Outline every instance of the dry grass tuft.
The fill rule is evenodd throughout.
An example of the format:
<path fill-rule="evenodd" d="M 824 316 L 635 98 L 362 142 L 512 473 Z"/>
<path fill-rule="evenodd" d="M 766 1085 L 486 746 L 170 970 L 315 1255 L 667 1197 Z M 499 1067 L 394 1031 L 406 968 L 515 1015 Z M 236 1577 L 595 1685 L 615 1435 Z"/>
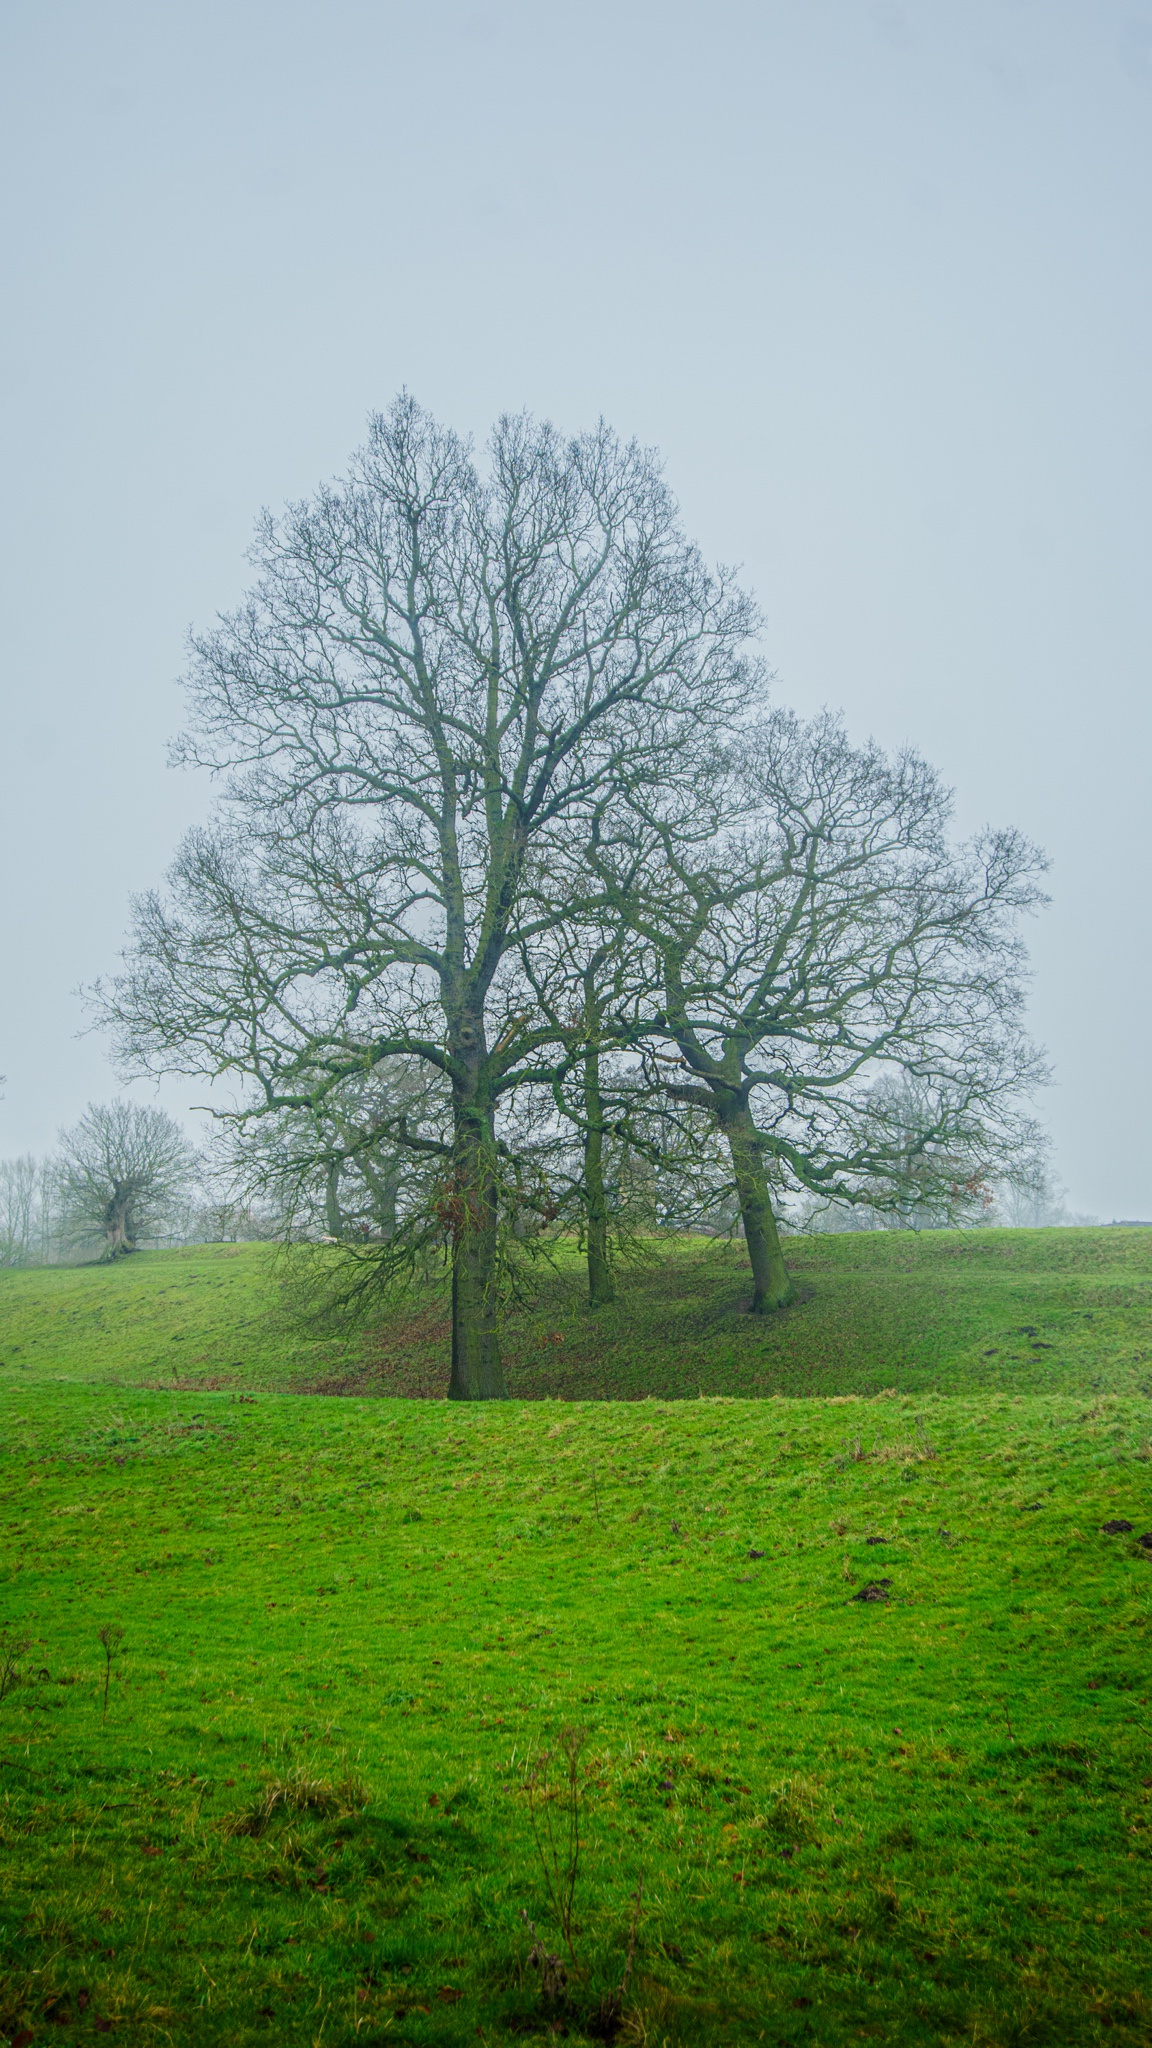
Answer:
<path fill-rule="evenodd" d="M 878 1442 L 865 1456 L 871 1462 L 890 1462 L 913 1463 L 935 1460 L 940 1454 L 924 1435 L 916 1439 L 898 1440 L 885 1444 Z"/>
<path fill-rule="evenodd" d="M 821 1798 L 820 1788 L 813 1780 L 800 1774 L 782 1780 L 775 1790 L 771 1806 L 765 1816 L 766 1825 L 792 1845 L 818 1842 L 817 1816 Z"/>
<path fill-rule="evenodd" d="M 284 1777 L 267 1780 L 249 1807 L 227 1818 L 223 1824 L 225 1833 L 230 1836 L 245 1835 L 259 1839 L 274 1822 L 308 1813 L 323 1818 L 360 1812 L 368 1803 L 370 1794 L 362 1778 L 356 1772 L 348 1772 L 333 1784 L 312 1775 L 303 1767 L 297 1767 Z"/>

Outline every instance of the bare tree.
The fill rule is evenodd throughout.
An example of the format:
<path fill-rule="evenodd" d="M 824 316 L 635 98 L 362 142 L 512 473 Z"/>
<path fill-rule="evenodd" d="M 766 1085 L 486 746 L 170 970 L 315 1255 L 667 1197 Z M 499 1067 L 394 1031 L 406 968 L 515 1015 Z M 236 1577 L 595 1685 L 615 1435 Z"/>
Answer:
<path fill-rule="evenodd" d="M 1054 1171 L 1052 1142 L 1049 1133 L 1038 1129 L 1033 1144 L 1022 1146 L 997 1184 L 990 1222 L 1012 1228 L 1048 1228 L 1090 1224 L 1097 1220 L 1093 1217 L 1073 1214 L 1068 1207 L 1067 1192 Z"/>
<path fill-rule="evenodd" d="M 699 1112 L 672 1099 L 637 1053 L 638 1019 L 650 1015 L 660 991 L 642 976 L 651 953 L 636 944 L 625 923 L 559 915 L 523 961 L 524 976 L 540 1015 L 552 1025 L 557 1045 L 547 1083 L 553 1115 L 550 1130 L 537 1129 L 536 1154 L 555 1196 L 560 1227 L 576 1225 L 586 1257 L 590 1308 L 603 1307 L 615 1299 L 615 1267 L 620 1260 L 650 1254 L 646 1240 L 664 1219 L 697 1219 L 716 1189 L 712 1149 Z M 582 848 L 567 862 L 559 849 L 547 877 L 550 901 L 560 909 L 588 890 L 581 874 Z M 537 1117 L 542 1122 L 538 1090 L 532 1090 Z"/>
<path fill-rule="evenodd" d="M 866 1178 L 861 1179 L 857 1201 L 847 1204 L 812 1197 L 802 1202 L 796 1216 L 803 1230 L 840 1232 L 961 1227 L 1049 1228 L 1092 1223 L 1095 1218 L 1073 1215 L 1068 1209 L 1066 1191 L 1054 1175 L 1051 1135 L 1023 1112 L 1013 1121 L 1011 1145 L 1002 1145 L 974 1171 L 972 1160 L 958 1153 L 952 1157 L 950 1176 L 940 1155 L 930 1163 L 931 1184 L 925 1201 L 916 1201 L 915 1181 L 925 1171 L 918 1155 L 923 1130 L 933 1117 L 933 1103 L 915 1083 L 892 1076 L 877 1086 L 876 1095 L 883 1097 L 890 1128 L 903 1130 L 908 1162 L 907 1181 L 900 1206 L 893 1205 L 891 1187 L 882 1181 L 877 1187 L 877 1206 L 870 1201 Z"/>
<path fill-rule="evenodd" d="M 195 1182 L 198 1157 L 176 1120 L 161 1109 L 118 1100 L 106 1105 L 91 1104 L 75 1126 L 60 1133 L 56 1174 L 63 1227 L 74 1243 L 103 1242 L 103 1257 L 108 1260 L 136 1250 L 141 1239 L 160 1234 Z"/>
<path fill-rule="evenodd" d="M 0 1161 L 0 1266 L 18 1267 L 34 1263 L 41 1248 L 44 1181 L 41 1163 L 33 1155 L 23 1155 L 18 1158 Z"/>
<path fill-rule="evenodd" d="M 341 1244 L 393 1246 L 429 1215 L 434 1177 L 442 1159 L 449 1106 L 443 1076 L 416 1061 L 391 1059 L 366 1074 L 353 1075 L 337 1088 L 319 1087 L 316 1105 L 281 1109 L 228 1128 L 218 1162 L 220 1176 L 235 1200 L 281 1218 L 281 1235 Z M 412 1148 L 413 1137 L 433 1141 L 427 1152 Z"/>
<path fill-rule="evenodd" d="M 1012 1156 L 1001 1146 L 978 1157 L 956 1145 L 950 1148 L 937 1136 L 938 1100 L 932 1087 L 899 1070 L 881 1075 L 867 1094 L 866 1107 L 884 1134 L 886 1152 L 897 1159 L 896 1175 L 887 1162 L 874 1182 L 863 1169 L 856 1177 L 854 1201 L 847 1203 L 813 1197 L 801 1210 L 805 1229 L 892 1230 L 967 1227 L 996 1223 L 1002 1179 L 1032 1178 L 1035 1164 L 1031 1146 L 1039 1141 L 1040 1129 L 1022 1112 L 1012 1120 Z"/>
<path fill-rule="evenodd" d="M 618 999 L 627 961 L 603 930 L 564 917 L 563 906 L 580 883 L 569 863 L 550 875 L 536 907 L 544 930 L 522 955 L 523 975 L 538 1014 L 552 1027 L 555 1050 L 549 1081 L 551 1142 L 537 1140 L 537 1150 L 560 1197 L 556 1207 L 564 1222 L 573 1222 L 570 1195 L 576 1198 L 576 1221 L 586 1252 L 590 1307 L 602 1307 L 616 1298 L 611 1249 L 613 1204 L 605 1162 L 613 1140 L 625 1136 L 620 1103 L 606 1087 L 606 1063 L 617 1043 L 617 1032 L 605 1014 L 614 994 Z"/>
<path fill-rule="evenodd" d="M 503 1396 L 496 1309 L 497 1227 L 502 1168 L 496 1117 L 554 1042 L 553 1027 L 526 1002 L 517 963 L 540 929 L 528 879 L 558 835 L 580 840 L 609 791 L 684 785 L 699 738 L 743 714 L 760 677 L 745 649 L 756 615 L 727 572 L 710 573 L 686 539 L 654 458 L 600 428 L 570 441 L 526 418 L 502 419 L 492 434 L 483 476 L 463 443 L 403 397 L 371 429 L 345 480 L 260 526 L 253 553 L 259 579 L 243 608 L 196 644 L 191 687 L 196 723 L 182 755 L 228 775 L 225 813 L 215 829 L 189 836 L 172 871 L 170 895 L 138 904 L 134 947 L 103 1008 L 128 1066 L 240 1077 L 250 1090 L 240 1116 L 318 1107 L 325 1094 L 392 1057 L 421 1060 L 445 1079 L 452 1125 L 443 1141 L 392 1125 L 390 1133 L 439 1163 L 439 1210 L 452 1239 L 454 1398 Z"/>
<path fill-rule="evenodd" d="M 779 711 L 732 754 L 716 799 L 727 823 L 705 844 L 676 817 L 643 812 L 634 791 L 601 832 L 594 853 L 600 879 L 615 892 L 616 912 L 651 955 L 664 999 L 646 1034 L 650 1061 L 673 1097 L 709 1110 L 728 1145 L 754 1281 L 753 1313 L 785 1305 L 791 1291 L 772 1204 L 792 1191 L 899 1212 L 955 1203 L 962 1183 L 992 1183 L 1012 1149 L 1033 1133 L 1020 1101 L 1044 1070 L 1024 1033 L 1019 914 L 1038 902 L 1039 855 L 1014 832 L 987 833 L 966 848 L 949 843 L 949 797 L 925 762 L 907 752 L 890 761 L 877 747 L 852 748 L 837 721 L 827 715 L 806 725 Z M 918 1107 L 914 1130 L 907 1117 L 908 1087 L 914 1085 Z"/>

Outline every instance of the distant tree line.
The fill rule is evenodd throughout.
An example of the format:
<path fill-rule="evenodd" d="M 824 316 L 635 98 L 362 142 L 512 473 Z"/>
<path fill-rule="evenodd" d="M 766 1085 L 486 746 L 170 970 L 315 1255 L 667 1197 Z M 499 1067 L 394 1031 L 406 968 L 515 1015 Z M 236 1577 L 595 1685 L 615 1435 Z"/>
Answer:
<path fill-rule="evenodd" d="M 129 1205 L 118 1223 L 118 1175 L 94 1183 L 87 1171 L 78 1190 L 64 1168 L 73 1133 L 63 1132 L 58 1153 L 0 1159 L 0 1269 L 111 1260 L 132 1250 L 203 1244 L 270 1241 L 338 1245 L 371 1253 L 394 1240 L 401 1225 L 401 1202 L 416 1198 L 403 1155 L 368 1163 L 368 1174 L 345 1155 L 322 1155 L 271 1122 L 238 1147 L 219 1146 L 215 1157 L 188 1148 L 188 1170 L 158 1198 L 154 1183 L 146 1207 Z M 1047 1227 L 1095 1221 L 1070 1213 L 1043 1146 L 1008 1179 L 945 1212 L 935 1206 L 901 1211 L 810 1200 L 791 1203 L 784 1214 L 788 1231 L 844 1231 L 965 1225 Z M 720 1162 L 715 1161 L 711 1187 L 696 1153 L 690 1162 L 668 1160 L 656 1171 L 642 1158 L 622 1158 L 620 1171 L 605 1179 L 610 1299 L 611 1265 L 656 1231 L 683 1230 L 728 1234 L 740 1223 L 735 1202 L 725 1198 Z M 567 1160 L 569 1200 L 555 1204 L 554 1228 L 580 1234 L 583 1205 L 575 1155 Z M 547 1147 L 553 1184 L 564 1179 L 564 1154 Z M 124 1105 L 91 1105 L 78 1130 Z"/>
<path fill-rule="evenodd" d="M 499 422 L 481 467 L 469 447 L 404 396 L 372 427 L 346 478 L 258 526 L 249 598 L 193 646 L 190 728 L 179 754 L 224 779 L 217 820 L 185 838 L 164 891 L 139 900 L 125 969 L 97 998 L 127 1071 L 209 1075 L 233 1100 L 220 1117 L 232 1186 L 300 1234 L 332 1239 L 351 1300 L 431 1255 L 447 1258 L 452 1281 L 452 1396 L 501 1397 L 500 1305 L 518 1260 L 559 1233 L 581 1237 L 593 1307 L 611 1300 L 619 1258 L 652 1228 L 738 1228 L 748 1252 L 752 1312 L 770 1314 L 790 1300 L 780 1222 L 835 1214 L 901 1223 L 981 1220 L 1000 1185 L 1031 1174 L 1041 1140 L 1026 1103 L 1044 1068 L 1025 1031 L 1021 915 L 1038 905 L 1042 857 L 1013 829 L 954 842 L 948 792 L 918 755 L 853 744 L 834 717 L 803 721 L 770 703 L 755 608 L 730 571 L 709 568 L 686 536 L 654 455 L 599 429 L 571 440 L 522 416 Z"/>

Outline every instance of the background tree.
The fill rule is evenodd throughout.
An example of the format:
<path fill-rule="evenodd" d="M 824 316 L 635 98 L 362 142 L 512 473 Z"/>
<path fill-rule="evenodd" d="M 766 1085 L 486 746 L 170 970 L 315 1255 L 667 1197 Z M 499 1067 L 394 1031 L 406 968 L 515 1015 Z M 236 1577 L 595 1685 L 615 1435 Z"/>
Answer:
<path fill-rule="evenodd" d="M 937 1137 L 938 1102 L 930 1087 L 900 1071 L 882 1076 L 870 1091 L 866 1106 L 898 1161 L 896 1180 L 886 1168 L 873 1185 L 866 1170 L 857 1175 L 856 1199 L 851 1204 L 814 1200 L 804 1211 L 806 1227 L 899 1230 L 998 1224 L 1008 1187 L 1031 1190 L 1040 1171 L 1044 1141 L 1039 1127 L 1022 1111 L 1012 1119 L 1012 1146 L 986 1147 L 982 1160 L 958 1146 L 951 1150 Z"/>
<path fill-rule="evenodd" d="M 176 1120 L 161 1109 L 118 1100 L 106 1105 L 91 1104 L 76 1125 L 60 1134 L 56 1173 L 62 1225 L 74 1242 L 102 1241 L 105 1260 L 135 1251 L 142 1238 L 159 1235 L 192 1190 L 198 1171 L 198 1157 Z"/>
<path fill-rule="evenodd" d="M 45 1174 L 40 1162 L 33 1155 L 25 1155 L 0 1162 L 0 1266 L 19 1267 L 34 1263 L 43 1253 L 44 1227 Z"/>
<path fill-rule="evenodd" d="M 280 1235 L 339 1243 L 394 1245 L 429 1208 L 430 1157 L 439 1166 L 449 1149 L 443 1134 L 448 1120 L 447 1094 L 441 1078 L 411 1061 L 389 1060 L 367 1074 L 353 1075 L 338 1088 L 320 1088 L 316 1105 L 278 1110 L 227 1127 L 223 1144 L 217 1147 L 217 1172 L 234 1202 L 279 1217 Z M 415 1149 L 413 1140 L 428 1142 L 428 1153 Z"/>
<path fill-rule="evenodd" d="M 737 747 L 723 771 L 726 824 L 703 846 L 681 820 L 643 812 L 634 794 L 599 838 L 594 859 L 622 920 L 651 954 L 663 1006 L 646 1035 L 650 1061 L 674 1098 L 710 1111 L 728 1146 L 754 1282 L 753 1313 L 786 1304 L 790 1289 L 772 1197 L 794 1191 L 901 1212 L 943 1208 L 998 1177 L 1012 1151 L 1035 1133 L 1020 1100 L 1044 1071 L 1023 1030 L 1019 914 L 1038 902 L 1039 855 L 1014 832 L 987 833 L 965 848 L 949 842 L 950 800 L 932 771 L 911 752 L 889 760 L 877 747 L 852 748 L 838 722 L 827 715 L 807 725 L 780 711 Z"/>
<path fill-rule="evenodd" d="M 1098 1218 L 1073 1214 L 1069 1209 L 1066 1190 L 1056 1176 L 1052 1155 L 1052 1142 L 1048 1133 L 1037 1128 L 1032 1146 L 1023 1146 L 995 1189 L 995 1201 L 990 1220 L 1004 1227 L 1019 1228 L 1047 1228 L 1095 1224 Z"/>
<path fill-rule="evenodd" d="M 570 441 L 522 417 L 499 422 L 482 477 L 465 445 L 404 397 L 372 428 L 345 481 L 260 526 L 253 554 L 259 580 L 243 608 L 196 644 L 191 687 L 196 722 L 183 754 L 228 775 L 222 821 L 184 842 L 166 901 L 150 896 L 138 906 L 134 948 L 103 1009 L 129 1066 L 240 1076 L 251 1088 L 240 1118 L 320 1106 L 325 1096 L 392 1057 L 421 1061 L 444 1079 L 451 1118 L 438 1204 L 453 1247 L 452 1397 L 503 1395 L 496 1315 L 497 1229 L 502 1169 L 496 1118 L 555 1046 L 554 1027 L 525 1004 L 519 961 L 541 932 L 574 908 L 529 886 L 557 834 L 578 843 L 610 790 L 690 786 L 695 748 L 746 710 L 760 677 L 745 648 L 755 612 L 725 572 L 710 573 L 684 537 L 654 457 L 600 429 Z"/>
<path fill-rule="evenodd" d="M 541 1089 L 529 1090 L 535 1111 L 534 1150 L 542 1175 L 553 1192 L 559 1229 L 571 1231 L 574 1222 L 586 1256 L 589 1305 L 598 1309 L 616 1298 L 615 1268 L 621 1260 L 651 1255 L 651 1235 L 664 1225 L 687 1227 L 715 1204 L 714 1158 L 698 1113 L 671 1099 L 659 1076 L 654 1080 L 637 1052 L 639 1018 L 650 1014 L 659 993 L 637 975 L 647 957 L 623 923 L 585 922 L 576 917 L 553 925 L 524 960 L 524 974 L 539 1014 L 552 1025 L 559 1050 L 548 1078 L 548 1106 L 540 1102 Z M 559 854 L 547 877 L 554 898 L 578 901 L 587 884 Z"/>
<path fill-rule="evenodd" d="M 619 1039 L 606 1014 L 614 996 L 619 1000 L 625 959 L 602 929 L 573 918 L 557 920 L 544 913 L 544 931 L 522 955 L 523 974 L 537 1013 L 551 1025 L 556 1051 L 550 1078 L 552 1119 L 542 1105 L 540 1113 L 551 1142 L 537 1141 L 537 1153 L 560 1198 L 557 1206 L 562 1222 L 572 1227 L 572 1208 L 565 1196 L 575 1196 L 576 1222 L 586 1255 L 590 1307 L 602 1307 L 615 1299 L 612 1252 L 614 1202 L 605 1157 L 624 1135 L 618 1091 L 605 1092 L 605 1063 Z M 574 883 L 570 868 L 548 876 L 548 903 L 563 902 Z"/>

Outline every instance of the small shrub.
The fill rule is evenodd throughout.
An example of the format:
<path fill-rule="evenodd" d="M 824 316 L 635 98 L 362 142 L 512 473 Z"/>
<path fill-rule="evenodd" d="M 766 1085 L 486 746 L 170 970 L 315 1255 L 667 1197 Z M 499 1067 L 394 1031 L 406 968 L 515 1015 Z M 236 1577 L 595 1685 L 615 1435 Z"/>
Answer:
<path fill-rule="evenodd" d="M 546 1751 L 529 1760 L 524 1776 L 531 1832 L 550 1901 L 572 1961 L 576 1961 L 573 1939 L 573 1910 L 581 1852 L 581 1787 L 579 1762 L 586 1740 L 584 1730 L 566 1725 L 558 1736 L 558 1755 Z M 553 1784 L 553 1765 L 558 1765 L 558 1782 Z M 554 1809 L 559 1809 L 559 1825 L 554 1820 Z"/>
<path fill-rule="evenodd" d="M 539 1938 L 535 1925 L 522 1907 L 521 1916 L 533 1937 L 533 1945 L 527 1959 L 527 1966 L 540 1972 L 540 2001 L 546 2005 L 553 2003 L 562 1997 L 567 1985 L 567 1972 L 559 1956 L 547 1950 L 546 1944 Z"/>
<path fill-rule="evenodd" d="M 98 1632 L 98 1638 L 103 1649 L 105 1661 L 102 1712 L 102 1727 L 106 1721 L 111 1673 L 114 1660 L 120 1653 L 124 1635 L 124 1629 L 120 1624 L 110 1623 L 102 1626 Z"/>

